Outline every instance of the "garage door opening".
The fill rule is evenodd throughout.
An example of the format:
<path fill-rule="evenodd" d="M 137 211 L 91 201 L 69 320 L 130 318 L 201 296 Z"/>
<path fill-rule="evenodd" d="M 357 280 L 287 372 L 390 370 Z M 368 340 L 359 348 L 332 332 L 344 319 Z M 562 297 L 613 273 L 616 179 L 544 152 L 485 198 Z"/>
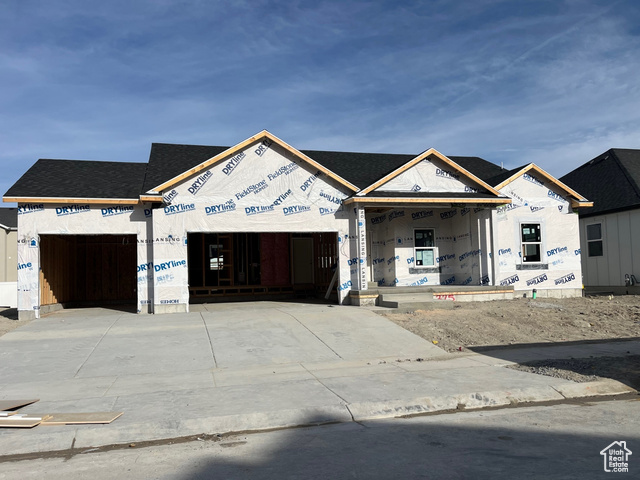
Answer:
<path fill-rule="evenodd" d="M 338 260 L 337 233 L 248 233 L 188 233 L 188 258 L 190 299 L 191 303 L 210 301 L 237 301 L 244 300 L 324 297 L 332 280 Z M 337 301 L 337 281 L 331 290 L 330 301 Z"/>
<path fill-rule="evenodd" d="M 40 292 L 42 306 L 60 304 L 69 308 L 102 306 L 117 307 L 135 311 L 137 298 L 137 279 L 136 274 L 137 244 L 135 235 L 40 235 Z"/>

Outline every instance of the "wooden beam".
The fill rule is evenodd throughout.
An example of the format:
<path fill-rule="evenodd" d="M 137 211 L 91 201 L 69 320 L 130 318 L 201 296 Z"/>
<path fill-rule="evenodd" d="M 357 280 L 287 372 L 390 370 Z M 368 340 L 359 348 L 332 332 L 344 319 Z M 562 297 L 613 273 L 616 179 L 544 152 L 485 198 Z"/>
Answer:
<path fill-rule="evenodd" d="M 462 199 L 453 197 L 449 198 L 399 198 L 387 197 L 383 198 L 357 197 L 351 197 L 342 202 L 345 204 L 356 203 L 377 203 L 386 204 L 390 203 L 401 204 L 407 203 L 436 204 L 500 204 L 500 205 L 513 203 L 510 198 L 491 198 L 487 199 L 471 198 L 466 198 Z"/>
<path fill-rule="evenodd" d="M 120 199 L 98 198 L 68 198 L 46 197 L 3 197 L 3 202 L 20 203 L 35 203 L 58 204 L 106 204 L 133 205 L 140 203 L 140 199 Z"/>
<path fill-rule="evenodd" d="M 362 190 L 358 195 L 365 195 L 381 186 L 428 157 L 432 155 L 436 157 L 453 169 L 457 171 L 470 180 L 488 191 L 498 196 L 500 194 L 494 188 L 476 176 L 433 148 L 431 148 L 416 157 L 392 172 L 376 182 Z"/>
<path fill-rule="evenodd" d="M 531 163 L 523 168 L 507 179 L 495 187 L 496 190 L 500 190 L 524 174 L 532 170 L 560 189 L 579 202 L 584 203 L 592 203 L 587 200 L 581 195 L 548 173 L 544 170 L 533 163 Z"/>
<path fill-rule="evenodd" d="M 360 189 L 336 174 L 280 139 L 266 130 L 263 130 L 257 134 L 209 159 L 175 177 L 152 189 L 155 192 L 160 192 L 169 189 L 174 185 L 198 173 L 203 170 L 211 167 L 222 161 L 227 159 L 250 145 L 259 141 L 265 138 L 269 139 L 291 153 L 298 158 L 309 164 L 334 180 L 355 192 Z"/>

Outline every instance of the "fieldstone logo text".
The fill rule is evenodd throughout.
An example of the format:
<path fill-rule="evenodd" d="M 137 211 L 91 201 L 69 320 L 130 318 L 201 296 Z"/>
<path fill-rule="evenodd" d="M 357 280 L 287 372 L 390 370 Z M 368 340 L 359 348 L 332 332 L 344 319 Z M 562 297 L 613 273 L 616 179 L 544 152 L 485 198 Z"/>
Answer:
<path fill-rule="evenodd" d="M 72 206 L 58 207 L 56 208 L 56 212 L 57 216 L 63 216 L 81 213 L 84 213 L 90 211 L 90 205 L 70 205 Z"/>
<path fill-rule="evenodd" d="M 101 212 L 103 217 L 107 217 L 129 213 L 133 212 L 134 208 L 133 206 L 118 206 L 116 207 L 101 208 Z"/>
<path fill-rule="evenodd" d="M 267 181 L 263 179 L 259 182 L 255 184 L 251 185 L 239 192 L 235 194 L 236 199 L 239 200 L 244 197 L 252 193 L 256 194 L 260 192 L 268 187 Z"/>
<path fill-rule="evenodd" d="M 275 179 L 281 175 L 288 175 L 299 167 L 299 165 L 293 162 L 289 164 L 280 168 L 267 176 L 269 181 L 271 181 Z"/>
<path fill-rule="evenodd" d="M 629 473 L 629 457 L 632 453 L 630 449 L 627 448 L 626 441 L 615 441 L 603 449 L 599 454 L 603 456 L 604 464 L 604 471 L 610 473 Z"/>

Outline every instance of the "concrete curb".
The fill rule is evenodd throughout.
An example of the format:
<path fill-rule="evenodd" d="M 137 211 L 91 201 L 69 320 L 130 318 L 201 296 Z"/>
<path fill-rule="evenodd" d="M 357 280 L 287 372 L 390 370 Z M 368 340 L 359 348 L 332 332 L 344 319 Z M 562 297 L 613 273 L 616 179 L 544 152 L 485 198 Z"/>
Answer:
<path fill-rule="evenodd" d="M 0 439 L 0 457 L 76 450 L 174 439 L 203 434 L 228 434 L 310 426 L 334 423 L 342 423 L 395 418 L 422 414 L 481 409 L 550 402 L 560 403 L 571 399 L 619 395 L 638 392 L 632 388 L 612 379 L 583 383 L 568 382 L 560 385 L 517 389 L 506 391 L 491 391 L 442 396 L 434 396 L 411 399 L 337 404 L 317 407 L 221 416 L 206 416 L 196 419 L 168 420 L 159 424 L 141 423 L 129 424 L 118 428 L 117 423 L 106 425 L 92 425 L 73 427 L 49 427 L 19 432 L 14 435 Z"/>

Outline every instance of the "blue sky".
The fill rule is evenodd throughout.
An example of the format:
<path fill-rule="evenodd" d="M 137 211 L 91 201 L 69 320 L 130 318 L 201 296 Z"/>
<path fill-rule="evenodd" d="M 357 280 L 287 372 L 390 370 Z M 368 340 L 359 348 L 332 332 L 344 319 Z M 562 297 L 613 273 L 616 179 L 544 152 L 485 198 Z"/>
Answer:
<path fill-rule="evenodd" d="M 265 128 L 299 149 L 416 153 L 432 147 L 447 155 L 473 155 L 513 168 L 532 161 L 558 177 L 610 148 L 640 148 L 640 3 L 634 0 L 390 1 L 290 1 L 56 0 L 3 0 L 0 4 L 0 146 L 0 193 L 4 193 L 39 157 L 147 162 L 151 142 L 233 145 Z"/>

